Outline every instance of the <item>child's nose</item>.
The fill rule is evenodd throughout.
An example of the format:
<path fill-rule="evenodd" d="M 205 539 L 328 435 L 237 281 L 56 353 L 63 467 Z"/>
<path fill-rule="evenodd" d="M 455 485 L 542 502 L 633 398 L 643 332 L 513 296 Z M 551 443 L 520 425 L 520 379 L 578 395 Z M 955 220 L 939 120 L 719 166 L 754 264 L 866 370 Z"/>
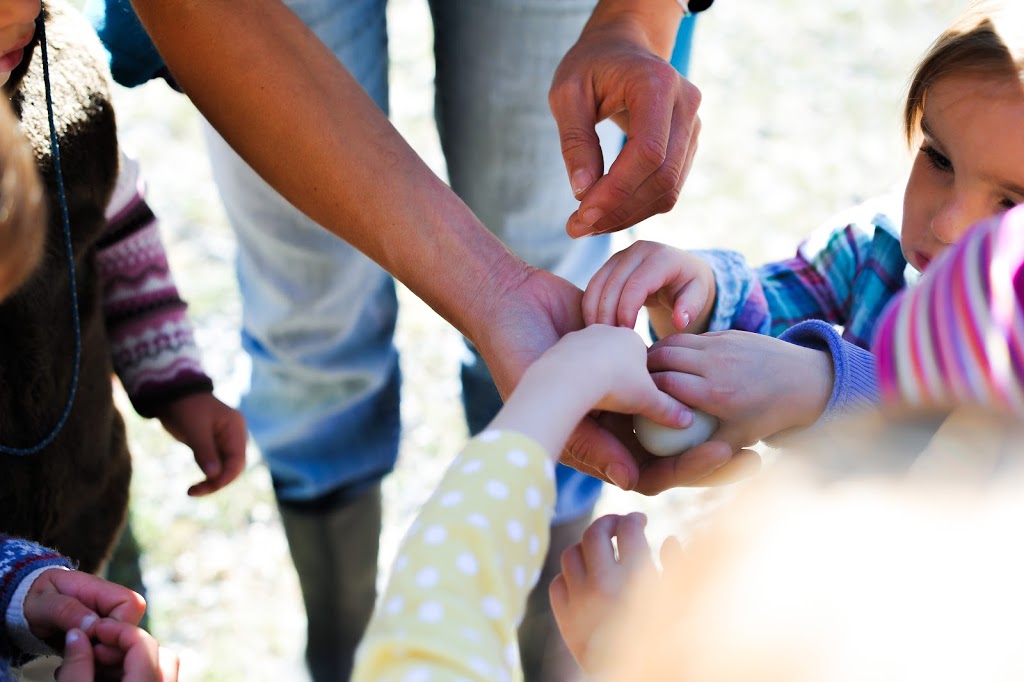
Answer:
<path fill-rule="evenodd" d="M 967 228 L 971 225 L 974 220 L 979 219 L 984 216 L 972 216 L 975 212 L 971 207 L 967 199 L 963 197 L 951 197 L 947 202 L 943 203 L 933 217 L 931 227 L 934 237 L 940 242 L 947 245 L 955 243 Z"/>

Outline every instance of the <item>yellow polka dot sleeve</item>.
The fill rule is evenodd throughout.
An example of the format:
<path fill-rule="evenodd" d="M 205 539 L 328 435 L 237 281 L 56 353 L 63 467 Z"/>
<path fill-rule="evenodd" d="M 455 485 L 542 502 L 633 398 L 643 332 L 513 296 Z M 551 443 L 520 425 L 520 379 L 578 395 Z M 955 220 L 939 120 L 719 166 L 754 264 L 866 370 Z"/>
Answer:
<path fill-rule="evenodd" d="M 352 680 L 359 682 L 411 682 L 473 680 L 492 682 L 521 679 L 516 628 L 522 617 L 528 592 L 537 580 L 549 540 L 549 525 L 555 499 L 553 464 L 544 450 L 534 441 L 517 433 L 493 431 L 481 432 L 454 461 L 436 491 L 426 503 L 401 544 L 387 587 L 380 599 L 360 649 Z"/>

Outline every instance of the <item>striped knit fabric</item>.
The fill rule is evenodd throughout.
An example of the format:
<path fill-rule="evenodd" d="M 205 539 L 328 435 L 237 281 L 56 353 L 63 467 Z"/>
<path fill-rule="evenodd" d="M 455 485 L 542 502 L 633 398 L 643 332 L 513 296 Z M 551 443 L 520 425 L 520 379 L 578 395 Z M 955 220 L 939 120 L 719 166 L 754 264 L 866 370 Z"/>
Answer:
<path fill-rule="evenodd" d="M 134 162 L 122 155 L 120 178 L 107 212 L 107 232 L 98 245 L 97 266 L 103 285 L 103 306 L 115 369 L 138 414 L 152 417 L 157 408 L 184 395 L 212 390 L 212 382 L 202 370 L 200 356 L 186 312 L 186 305 L 180 297 L 173 281 L 155 217 L 143 198 L 143 188 Z"/>
<path fill-rule="evenodd" d="M 879 325 L 872 349 L 877 358 L 883 399 L 907 403 L 914 406 L 945 407 L 966 404 L 983 406 L 1021 416 L 1024 411 L 1024 206 L 982 222 L 932 264 L 921 281 L 888 308 Z"/>
<path fill-rule="evenodd" d="M 51 566 L 72 567 L 71 562 L 51 549 L 23 540 L 0 534 L 0 681 L 11 679 L 9 669 L 10 665 L 19 665 L 25 662 L 26 656 L 15 647 L 9 635 L 6 618 L 7 612 L 18 586 L 25 577 L 42 568 Z"/>

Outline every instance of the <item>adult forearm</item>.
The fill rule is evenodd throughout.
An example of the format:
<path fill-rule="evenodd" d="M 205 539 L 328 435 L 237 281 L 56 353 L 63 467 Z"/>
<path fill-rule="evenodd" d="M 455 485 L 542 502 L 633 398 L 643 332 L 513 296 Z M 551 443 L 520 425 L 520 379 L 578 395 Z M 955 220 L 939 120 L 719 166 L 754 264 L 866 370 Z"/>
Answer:
<path fill-rule="evenodd" d="M 651 51 L 667 60 L 671 56 L 682 15 L 681 7 L 676 0 L 600 0 L 586 26 L 584 31 L 623 28 L 636 32 L 637 36 L 649 45 Z"/>
<path fill-rule="evenodd" d="M 136 10 L 175 77 L 189 97 L 231 146 L 265 179 L 300 210 L 374 259 L 464 333 L 476 317 L 473 304 L 488 297 L 479 295 L 481 287 L 493 286 L 495 276 L 515 278 L 521 265 L 425 165 L 335 57 L 296 16 L 278 0 L 132 0 Z"/>

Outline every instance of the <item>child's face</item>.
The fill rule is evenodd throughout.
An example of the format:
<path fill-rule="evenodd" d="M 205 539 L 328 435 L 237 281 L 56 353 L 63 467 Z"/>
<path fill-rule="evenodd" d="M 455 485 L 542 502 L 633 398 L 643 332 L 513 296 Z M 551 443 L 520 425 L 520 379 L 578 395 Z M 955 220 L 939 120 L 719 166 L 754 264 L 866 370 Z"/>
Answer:
<path fill-rule="evenodd" d="M 31 42 L 35 32 L 35 20 L 41 10 L 41 0 L 0 0 L 0 86 L 6 83 L 11 73 L 22 61 L 24 54 L 23 48 Z"/>
<path fill-rule="evenodd" d="M 986 78 L 965 74 L 944 77 L 927 90 L 921 123 L 923 142 L 914 162 L 905 192 L 902 234 L 902 250 L 909 263 L 920 272 L 947 247 L 957 241 L 969 227 L 979 220 L 1024 202 L 1024 88 L 1019 80 L 1008 78 Z"/>

